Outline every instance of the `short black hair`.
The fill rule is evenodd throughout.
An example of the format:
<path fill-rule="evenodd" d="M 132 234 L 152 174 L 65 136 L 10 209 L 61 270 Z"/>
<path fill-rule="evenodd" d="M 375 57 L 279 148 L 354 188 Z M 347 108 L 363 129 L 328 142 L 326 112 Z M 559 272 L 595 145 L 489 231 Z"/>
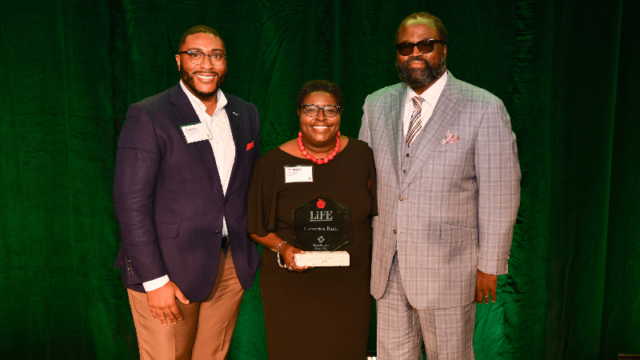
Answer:
<path fill-rule="evenodd" d="M 334 98 L 338 106 L 342 107 L 342 94 L 339 88 L 336 84 L 326 80 L 313 80 L 303 84 L 298 94 L 297 101 L 297 108 L 300 108 L 306 96 L 314 92 L 323 92 L 331 94 Z"/>
<path fill-rule="evenodd" d="M 187 37 L 194 34 L 203 33 L 209 34 L 218 37 L 224 44 L 224 41 L 218 32 L 214 29 L 208 26 L 204 25 L 197 25 L 193 27 L 192 27 L 184 32 L 182 36 L 179 45 L 179 49 L 185 42 Z"/>
<path fill-rule="evenodd" d="M 397 43 L 400 29 L 406 26 L 408 22 L 419 21 L 417 22 L 423 21 L 436 30 L 439 36 L 440 40 L 444 41 L 443 42 L 443 46 L 447 44 L 447 34 L 446 29 L 440 18 L 426 12 L 418 12 L 410 15 L 405 18 L 400 24 L 397 30 L 395 38 L 395 42 Z"/>

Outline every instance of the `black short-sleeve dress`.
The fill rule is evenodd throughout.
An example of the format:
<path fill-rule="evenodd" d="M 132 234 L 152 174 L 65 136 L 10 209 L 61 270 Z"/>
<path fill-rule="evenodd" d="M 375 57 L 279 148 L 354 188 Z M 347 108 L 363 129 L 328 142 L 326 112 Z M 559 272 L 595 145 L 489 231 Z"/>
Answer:
<path fill-rule="evenodd" d="M 350 138 L 348 143 L 334 159 L 325 164 L 318 165 L 309 160 L 298 158 L 276 147 L 264 155 L 256 162 L 248 196 L 248 231 L 261 237 L 273 232 L 286 241 L 291 241 L 293 210 L 320 193 L 351 209 L 353 241 L 340 249 L 350 253 L 350 267 L 314 268 L 302 273 L 290 272 L 278 266 L 275 252 L 263 250 L 260 282 L 267 333 L 269 360 L 296 359 L 333 359 L 365 359 L 371 311 L 370 282 L 371 250 L 371 234 L 370 217 L 377 214 L 375 170 L 372 151 L 365 142 Z M 313 183 L 285 183 L 285 166 L 313 165 Z M 367 189 L 371 179 L 371 190 Z"/>

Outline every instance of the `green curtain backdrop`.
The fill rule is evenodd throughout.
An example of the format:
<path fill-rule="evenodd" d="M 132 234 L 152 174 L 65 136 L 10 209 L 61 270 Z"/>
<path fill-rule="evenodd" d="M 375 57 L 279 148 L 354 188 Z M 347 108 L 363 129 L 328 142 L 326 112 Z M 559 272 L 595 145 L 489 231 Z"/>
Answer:
<path fill-rule="evenodd" d="M 0 286 L 4 300 L 0 340 L 0 357 L 10 359 L 138 359 L 136 336 L 126 295 L 117 271 L 111 269 L 120 243 L 111 197 L 117 138 L 129 105 L 174 85 L 179 78 L 173 56 L 182 32 L 195 24 L 209 24 L 222 34 L 229 53 L 229 75 L 223 89 L 256 104 L 261 114 L 261 139 L 266 150 L 296 136 L 297 124 L 294 107 L 296 95 L 303 81 L 321 78 L 338 82 L 345 95 L 342 133 L 357 137 L 365 95 L 397 81 L 393 44 L 396 27 L 412 11 L 428 11 L 441 17 L 449 31 L 448 67 L 456 77 L 491 91 L 505 102 L 517 135 L 522 169 L 522 202 L 515 233 L 508 275 L 499 277 L 499 302 L 478 308 L 475 341 L 477 359 L 616 359 L 618 353 L 640 353 L 640 157 L 636 151 L 639 143 L 640 49 L 639 0 L 458 0 L 454 1 L 382 0 L 271 0 L 232 1 L 228 0 L 0 1 L 0 200 Z M 229 359 L 267 359 L 259 288 L 255 286 L 246 293 L 230 351 Z M 375 348 L 375 327 L 369 347 Z"/>

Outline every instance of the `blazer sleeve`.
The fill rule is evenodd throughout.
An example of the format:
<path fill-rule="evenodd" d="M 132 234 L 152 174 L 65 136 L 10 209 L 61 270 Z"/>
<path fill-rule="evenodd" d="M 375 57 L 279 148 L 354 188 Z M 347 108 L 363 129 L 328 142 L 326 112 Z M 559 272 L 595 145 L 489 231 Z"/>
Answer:
<path fill-rule="evenodd" d="M 160 253 L 154 223 L 154 205 L 155 189 L 161 157 L 155 130 L 150 117 L 145 108 L 139 104 L 134 104 L 128 110 L 127 117 L 119 138 L 116 160 L 114 184 L 114 207 L 116 216 L 121 228 L 122 240 L 122 250 L 129 262 L 130 266 L 142 283 L 168 274 Z"/>
<path fill-rule="evenodd" d="M 496 275 L 506 274 L 508 270 L 508 261 L 515 223 L 520 202 L 520 184 L 521 174 L 518 159 L 516 139 L 511 129 L 510 119 L 504 106 L 500 100 L 496 100 L 487 107 L 480 124 L 475 152 L 475 162 L 478 190 L 479 257 L 478 262 L 478 269 L 486 273 Z"/>
<path fill-rule="evenodd" d="M 253 161 L 254 165 L 261 153 L 261 146 L 259 132 L 260 124 L 259 113 L 257 107 L 253 104 L 251 104 L 252 109 L 253 113 L 252 119 L 253 123 L 252 131 L 253 131 L 252 135 L 255 142 L 254 145 L 255 148 Z"/>
<path fill-rule="evenodd" d="M 359 133 L 358 139 L 368 144 L 371 149 L 372 147 L 371 141 L 372 142 L 370 129 L 368 109 L 367 105 L 370 97 L 368 95 L 363 106 L 363 114 L 361 126 Z"/>

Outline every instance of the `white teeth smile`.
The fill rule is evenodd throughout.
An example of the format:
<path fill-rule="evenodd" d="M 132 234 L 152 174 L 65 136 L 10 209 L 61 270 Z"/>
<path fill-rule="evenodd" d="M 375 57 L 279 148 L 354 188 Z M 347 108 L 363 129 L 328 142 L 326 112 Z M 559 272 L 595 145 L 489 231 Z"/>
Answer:
<path fill-rule="evenodd" d="M 214 77 L 212 74 L 211 76 L 197 75 L 200 78 L 206 80 L 210 80 L 214 78 Z"/>
<path fill-rule="evenodd" d="M 325 129 L 329 127 L 327 126 L 313 126 L 313 128 L 321 129 Z"/>

